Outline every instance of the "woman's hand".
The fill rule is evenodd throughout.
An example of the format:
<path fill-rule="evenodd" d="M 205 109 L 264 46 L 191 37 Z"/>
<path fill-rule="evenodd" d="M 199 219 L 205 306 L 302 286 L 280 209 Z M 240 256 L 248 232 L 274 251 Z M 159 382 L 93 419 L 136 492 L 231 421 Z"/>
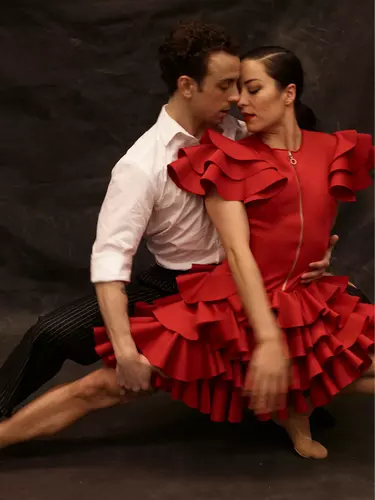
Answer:
<path fill-rule="evenodd" d="M 271 413 L 278 409 L 285 408 L 287 403 L 287 397 L 289 381 L 289 359 L 288 350 L 283 340 L 281 332 L 273 338 L 258 343 L 253 352 L 252 356 L 245 379 L 244 394 L 251 397 L 249 407 L 257 414 Z"/>

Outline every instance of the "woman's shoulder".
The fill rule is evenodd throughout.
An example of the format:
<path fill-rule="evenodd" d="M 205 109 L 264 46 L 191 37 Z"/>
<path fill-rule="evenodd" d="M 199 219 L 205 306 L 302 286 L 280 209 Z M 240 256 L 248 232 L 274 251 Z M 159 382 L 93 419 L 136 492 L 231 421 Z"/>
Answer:
<path fill-rule="evenodd" d="M 273 158 L 265 157 L 252 143 L 247 140 L 234 141 L 222 135 L 217 131 L 209 129 L 204 134 L 198 146 L 184 148 L 179 151 L 179 158 L 168 166 L 168 173 L 177 186 L 186 191 L 198 195 L 205 196 L 215 189 L 224 200 L 241 201 L 246 203 L 260 199 L 266 199 L 273 196 L 284 187 L 286 179 L 278 170 Z"/>
<path fill-rule="evenodd" d="M 372 138 L 370 134 L 360 133 L 353 129 L 346 130 L 341 130 L 330 133 L 303 130 L 304 138 L 309 138 L 312 143 L 317 144 L 325 145 L 333 147 L 338 146 L 343 146 L 349 150 L 358 147 L 364 147 L 368 148 L 372 146 Z"/>
<path fill-rule="evenodd" d="M 337 142 L 337 138 L 335 134 L 316 131 L 303 130 L 303 134 L 304 140 L 309 142 L 312 146 L 326 147 L 332 150 L 335 146 Z"/>
<path fill-rule="evenodd" d="M 370 172 L 374 166 L 374 149 L 372 143 L 372 137 L 368 134 L 359 133 L 355 130 L 343 130 L 329 134 L 317 132 L 308 132 L 308 137 L 311 137 L 310 145 L 313 145 L 315 151 L 324 150 L 326 146 L 329 167 L 328 170 L 330 188 L 330 193 L 337 199 L 341 201 L 355 201 L 355 192 L 369 187 L 372 183 L 372 179 Z"/>

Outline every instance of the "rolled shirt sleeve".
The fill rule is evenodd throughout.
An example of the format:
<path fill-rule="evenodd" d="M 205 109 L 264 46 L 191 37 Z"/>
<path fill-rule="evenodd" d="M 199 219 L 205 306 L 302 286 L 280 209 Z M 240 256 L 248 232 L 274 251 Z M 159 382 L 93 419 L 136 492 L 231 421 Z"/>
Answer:
<path fill-rule="evenodd" d="M 91 254 L 91 282 L 95 283 L 102 282 L 121 281 L 130 282 L 133 259 L 146 228 L 153 209 L 154 203 L 157 196 L 158 182 L 136 165 L 120 160 L 113 170 L 109 186 L 99 214 L 96 237 Z"/>

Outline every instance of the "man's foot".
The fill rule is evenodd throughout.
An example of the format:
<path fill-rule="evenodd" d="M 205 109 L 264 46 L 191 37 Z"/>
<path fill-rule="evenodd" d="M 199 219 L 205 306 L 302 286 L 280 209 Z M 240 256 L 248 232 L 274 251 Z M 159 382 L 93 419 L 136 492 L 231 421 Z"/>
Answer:
<path fill-rule="evenodd" d="M 285 429 L 293 443 L 295 451 L 303 458 L 326 459 L 328 455 L 328 450 L 322 445 L 312 439 L 311 435 L 309 417 L 300 415 L 291 417 L 288 420 L 276 422 Z"/>

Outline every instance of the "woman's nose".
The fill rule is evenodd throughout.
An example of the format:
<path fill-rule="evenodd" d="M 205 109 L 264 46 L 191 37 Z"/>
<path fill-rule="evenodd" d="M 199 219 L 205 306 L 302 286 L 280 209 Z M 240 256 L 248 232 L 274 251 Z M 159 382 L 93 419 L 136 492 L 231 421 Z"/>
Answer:
<path fill-rule="evenodd" d="M 239 94 L 239 98 L 237 102 L 238 107 L 241 109 L 247 105 L 248 103 L 248 101 L 246 95 L 242 92 L 243 93 Z"/>

